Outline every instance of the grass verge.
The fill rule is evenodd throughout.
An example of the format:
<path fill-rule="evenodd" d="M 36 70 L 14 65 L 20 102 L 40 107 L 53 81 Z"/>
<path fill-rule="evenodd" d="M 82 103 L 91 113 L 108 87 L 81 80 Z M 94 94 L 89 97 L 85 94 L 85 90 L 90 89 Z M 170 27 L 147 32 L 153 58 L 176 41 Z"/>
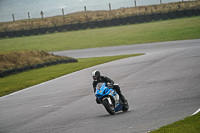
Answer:
<path fill-rule="evenodd" d="M 130 55 L 123 55 L 106 57 L 100 57 L 88 58 L 84 58 L 78 59 L 78 61 L 77 63 L 73 63 L 63 64 L 47 67 L 39 69 L 35 69 L 30 71 L 25 72 L 3 78 L 0 79 L 0 97 L 23 89 L 40 83 L 59 77 L 76 71 L 100 64 L 124 58 L 142 55 L 144 54 L 132 54 Z"/>
<path fill-rule="evenodd" d="M 23 51 L 7 52 L 3 53 L 5 54 L 0 54 L 0 72 L 1 72 L 8 69 L 18 68 L 26 66 L 30 66 L 36 64 L 44 63 L 58 60 L 65 59 L 71 59 L 73 58 L 63 56 L 53 55 L 55 54 L 50 54 L 46 52 L 42 51 L 37 51 L 31 50 L 33 51 Z"/>
<path fill-rule="evenodd" d="M 200 113 L 197 114 L 193 116 L 187 117 L 186 118 L 182 120 L 166 126 L 160 128 L 160 129 L 150 132 L 153 133 L 199 133 L 200 131 Z"/>
<path fill-rule="evenodd" d="M 200 39 L 200 16 L 197 17 L 185 18 L 170 20 L 163 21 L 159 21 L 147 23 L 128 25 L 114 27 L 102 28 L 89 30 L 85 30 L 66 32 L 59 33 L 34 36 L 18 38 L 0 39 L 0 52 L 6 51 L 27 50 L 37 50 L 41 51 L 42 50 L 47 52 L 52 51 L 70 50 L 75 49 L 80 49 L 98 47 L 114 46 L 121 45 L 137 44 L 144 43 L 160 42 L 167 41 L 181 40 L 192 39 Z"/>

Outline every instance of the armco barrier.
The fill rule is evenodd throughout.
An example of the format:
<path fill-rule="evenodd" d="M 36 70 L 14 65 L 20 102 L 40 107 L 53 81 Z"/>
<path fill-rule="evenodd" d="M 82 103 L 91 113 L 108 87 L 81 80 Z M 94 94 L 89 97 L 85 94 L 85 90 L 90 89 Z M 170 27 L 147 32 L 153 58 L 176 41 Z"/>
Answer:
<path fill-rule="evenodd" d="M 26 66 L 19 68 L 15 68 L 6 70 L 0 73 L 0 78 L 2 78 L 10 75 L 19 73 L 33 69 L 36 69 L 41 68 L 47 66 L 55 65 L 59 64 L 68 63 L 78 62 L 78 60 L 76 59 L 61 59 L 63 60 L 58 60 L 50 62 L 43 63 L 39 64 L 35 64 L 31 66 Z"/>
<path fill-rule="evenodd" d="M 166 13 L 157 13 L 153 14 L 139 15 L 126 17 L 120 18 L 116 18 L 109 20 L 97 21 L 93 21 L 85 23 L 68 24 L 66 25 L 53 27 L 45 28 L 34 28 L 30 30 L 9 31 L 1 32 L 0 33 L 0 38 L 11 37 L 20 37 L 24 35 L 25 36 L 30 36 L 31 34 L 33 35 L 46 34 L 48 30 L 49 33 L 53 33 L 56 31 L 60 32 L 64 29 L 67 31 L 83 29 L 87 29 L 88 27 L 91 29 L 95 28 L 96 27 L 102 28 L 103 27 L 108 27 L 113 26 L 111 25 L 117 26 L 121 24 L 125 25 L 125 24 L 129 23 L 130 24 L 147 22 L 153 21 L 151 20 L 157 21 L 161 19 L 163 20 L 179 18 L 195 16 L 199 16 L 200 14 L 200 9 L 191 9 L 189 10 L 185 10 L 173 11 Z"/>

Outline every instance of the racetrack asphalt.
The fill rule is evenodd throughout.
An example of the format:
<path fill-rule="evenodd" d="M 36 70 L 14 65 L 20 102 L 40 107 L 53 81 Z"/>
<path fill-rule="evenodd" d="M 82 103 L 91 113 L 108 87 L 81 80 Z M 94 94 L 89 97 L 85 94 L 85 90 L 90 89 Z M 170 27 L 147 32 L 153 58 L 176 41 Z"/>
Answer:
<path fill-rule="evenodd" d="M 0 97 L 0 133 L 31 133 L 38 132 L 47 133 L 51 132 L 62 133 L 94 133 L 99 132 L 114 133 L 144 133 L 179 120 L 191 115 L 200 108 L 200 39 L 191 40 L 177 41 L 155 43 L 131 45 L 88 49 L 53 52 L 55 54 L 68 56 L 78 58 L 108 56 L 124 54 L 145 53 L 145 55 L 118 60 L 96 66 L 72 73 L 58 78 L 23 90 L 4 97 Z M 97 106 L 93 92 L 91 72 L 97 69 L 103 74 L 111 78 L 120 85 L 122 92 L 128 100 L 130 108 L 127 112 L 119 112 L 114 115 L 109 115 L 101 104 Z"/>

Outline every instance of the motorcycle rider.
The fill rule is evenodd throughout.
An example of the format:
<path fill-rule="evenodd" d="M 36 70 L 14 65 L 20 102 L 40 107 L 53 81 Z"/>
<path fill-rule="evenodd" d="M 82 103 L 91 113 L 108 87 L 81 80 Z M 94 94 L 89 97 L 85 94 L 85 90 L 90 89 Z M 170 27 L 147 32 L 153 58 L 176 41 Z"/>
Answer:
<path fill-rule="evenodd" d="M 127 102 L 127 101 L 123 95 L 122 94 L 119 86 L 118 85 L 114 85 L 114 81 L 109 78 L 105 76 L 101 76 L 100 72 L 97 70 L 96 70 L 92 72 L 92 76 L 94 81 L 93 81 L 92 85 L 93 83 L 94 94 L 96 91 L 96 87 L 98 83 L 106 83 L 106 87 L 107 86 L 107 82 L 108 84 L 109 82 L 112 87 L 118 94 L 124 104 L 128 103 Z M 96 98 L 96 101 L 99 105 L 101 102 L 97 99 L 99 98 Z"/>

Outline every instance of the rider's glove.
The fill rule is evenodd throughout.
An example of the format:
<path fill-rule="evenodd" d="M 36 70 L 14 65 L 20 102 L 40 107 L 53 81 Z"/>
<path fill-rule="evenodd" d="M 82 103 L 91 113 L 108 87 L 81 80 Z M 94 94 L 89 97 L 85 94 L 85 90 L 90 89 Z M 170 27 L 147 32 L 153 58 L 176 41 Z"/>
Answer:
<path fill-rule="evenodd" d="M 112 84 L 108 84 L 108 88 L 113 88 L 113 85 Z"/>

